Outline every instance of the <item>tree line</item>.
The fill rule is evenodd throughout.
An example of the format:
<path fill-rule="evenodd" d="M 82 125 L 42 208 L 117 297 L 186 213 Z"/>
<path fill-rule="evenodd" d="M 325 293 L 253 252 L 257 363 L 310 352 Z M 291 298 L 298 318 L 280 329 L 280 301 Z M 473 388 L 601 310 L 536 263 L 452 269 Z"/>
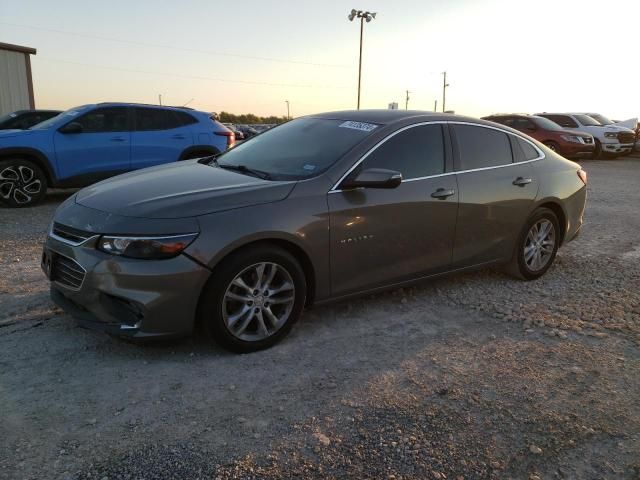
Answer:
<path fill-rule="evenodd" d="M 264 117 L 249 113 L 250 114 L 234 114 L 223 111 L 218 114 L 218 119 L 220 122 L 238 124 L 279 124 L 288 121 L 287 116 L 270 116 Z"/>

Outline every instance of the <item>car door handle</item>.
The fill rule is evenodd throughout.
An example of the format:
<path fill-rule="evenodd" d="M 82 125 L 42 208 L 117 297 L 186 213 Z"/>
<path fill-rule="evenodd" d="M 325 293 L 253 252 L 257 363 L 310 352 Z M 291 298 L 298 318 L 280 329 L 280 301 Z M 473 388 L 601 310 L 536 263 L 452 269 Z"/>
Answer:
<path fill-rule="evenodd" d="M 185 139 L 185 136 L 180 134 L 176 134 L 171 137 L 173 139 Z"/>
<path fill-rule="evenodd" d="M 455 194 L 455 190 L 451 189 L 438 188 L 435 192 L 431 193 L 431 197 L 443 200 Z"/>
<path fill-rule="evenodd" d="M 531 178 L 518 177 L 513 181 L 513 185 L 523 187 L 533 182 Z"/>
<path fill-rule="evenodd" d="M 116 142 L 124 142 L 125 140 L 125 138 L 121 137 L 113 137 L 109 140 Z"/>

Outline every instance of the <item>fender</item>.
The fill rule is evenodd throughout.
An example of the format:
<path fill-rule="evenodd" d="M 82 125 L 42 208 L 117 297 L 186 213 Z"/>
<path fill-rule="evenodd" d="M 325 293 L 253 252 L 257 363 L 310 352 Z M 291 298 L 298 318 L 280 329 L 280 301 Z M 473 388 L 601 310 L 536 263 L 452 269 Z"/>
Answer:
<path fill-rule="evenodd" d="M 55 186 L 57 183 L 57 176 L 48 158 L 44 153 L 37 149 L 28 147 L 7 147 L 5 148 L 0 148 L 0 160 L 12 156 L 29 157 L 39 166 L 43 169 L 49 186 Z"/>

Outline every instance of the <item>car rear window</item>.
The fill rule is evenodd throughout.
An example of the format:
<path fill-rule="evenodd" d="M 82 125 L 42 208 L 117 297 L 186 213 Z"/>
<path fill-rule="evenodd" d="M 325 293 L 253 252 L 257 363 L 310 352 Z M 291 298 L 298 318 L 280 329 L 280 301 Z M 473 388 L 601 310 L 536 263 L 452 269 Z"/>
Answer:
<path fill-rule="evenodd" d="M 528 142 L 521 138 L 516 137 L 518 143 L 524 155 L 524 160 L 531 160 L 535 159 L 539 157 L 538 151 Z"/>
<path fill-rule="evenodd" d="M 378 128 L 376 124 L 329 119 L 311 118 L 302 118 L 291 121 L 269 130 L 229 150 L 218 158 L 219 165 L 243 166 L 269 174 L 270 178 L 277 180 L 293 180 L 313 177 L 325 171 L 347 152 Z"/>
<path fill-rule="evenodd" d="M 468 125 L 454 125 L 454 130 L 458 148 L 460 161 L 460 165 L 459 170 L 470 170 L 495 166 L 510 164 L 513 160 L 510 142 L 506 133 L 490 128 Z"/>

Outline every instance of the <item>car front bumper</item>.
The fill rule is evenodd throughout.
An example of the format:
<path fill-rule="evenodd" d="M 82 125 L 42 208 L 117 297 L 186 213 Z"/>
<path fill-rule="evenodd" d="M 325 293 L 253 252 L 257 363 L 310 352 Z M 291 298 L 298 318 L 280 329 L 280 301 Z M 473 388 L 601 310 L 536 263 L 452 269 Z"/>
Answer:
<path fill-rule="evenodd" d="M 561 146 L 561 154 L 568 158 L 588 158 L 592 156 L 595 150 L 595 144 L 583 144 L 571 143 L 567 142 Z"/>
<path fill-rule="evenodd" d="M 51 281 L 51 297 L 54 302 L 75 318 L 84 326 L 118 335 L 136 338 L 165 338 L 189 335 L 193 331 L 198 302 L 202 289 L 210 274 L 209 270 L 185 255 L 163 260 L 142 260 L 117 257 L 96 250 L 97 236 L 76 247 L 48 236 L 44 246 L 42 267 Z"/>
<path fill-rule="evenodd" d="M 602 143 L 602 152 L 605 153 L 621 153 L 619 154 L 631 152 L 635 144 L 606 143 Z"/>

